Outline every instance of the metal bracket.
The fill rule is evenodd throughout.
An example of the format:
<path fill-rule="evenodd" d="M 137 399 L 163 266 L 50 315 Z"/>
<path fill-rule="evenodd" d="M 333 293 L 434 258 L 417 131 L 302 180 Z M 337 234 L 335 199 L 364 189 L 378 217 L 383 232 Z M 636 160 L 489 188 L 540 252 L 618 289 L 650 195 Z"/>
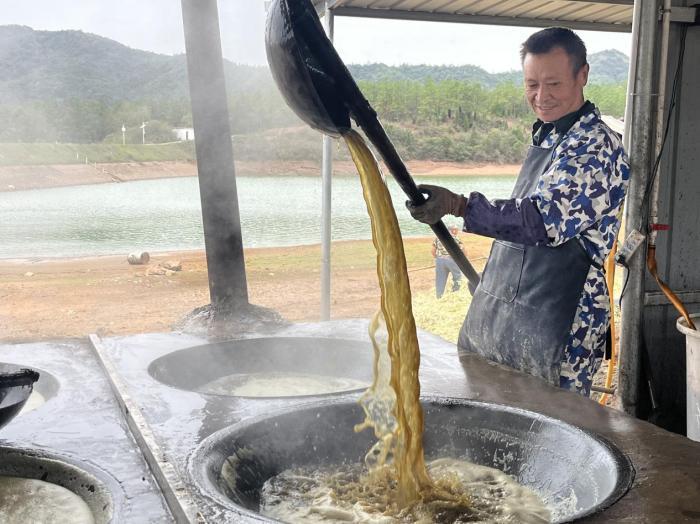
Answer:
<path fill-rule="evenodd" d="M 644 306 L 668 306 L 672 305 L 664 293 L 657 291 L 655 292 L 646 292 L 644 295 Z M 679 299 L 685 304 L 696 304 L 700 303 L 700 291 L 685 291 L 676 293 Z"/>
<path fill-rule="evenodd" d="M 593 385 L 591 387 L 591 391 L 595 392 L 608 394 L 613 395 L 615 394 L 616 388 L 607 388 L 603 386 L 599 386 Z"/>
<path fill-rule="evenodd" d="M 673 23 L 683 23 L 692 24 L 696 23 L 697 19 L 698 8 L 696 6 L 690 7 L 681 7 L 673 6 L 670 11 L 670 21 Z"/>

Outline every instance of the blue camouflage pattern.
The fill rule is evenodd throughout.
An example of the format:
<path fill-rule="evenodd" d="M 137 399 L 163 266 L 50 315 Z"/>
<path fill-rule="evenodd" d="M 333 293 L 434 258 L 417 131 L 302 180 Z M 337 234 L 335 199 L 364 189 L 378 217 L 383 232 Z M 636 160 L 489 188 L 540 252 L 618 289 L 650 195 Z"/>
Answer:
<path fill-rule="evenodd" d="M 593 106 L 590 111 L 583 114 L 562 138 L 554 128 L 540 145 L 550 148 L 557 144 L 553 152 L 553 161 L 549 168 L 540 178 L 536 191 L 530 197 L 540 212 L 548 235 L 548 246 L 558 246 L 574 238 L 581 243 L 592 262 L 565 347 L 561 368 L 560 387 L 589 396 L 592 380 L 603 359 L 610 312 L 609 295 L 602 266 L 614 243 L 620 224 L 619 218 L 629 180 L 629 163 L 619 136 L 602 121 L 599 111 Z"/>

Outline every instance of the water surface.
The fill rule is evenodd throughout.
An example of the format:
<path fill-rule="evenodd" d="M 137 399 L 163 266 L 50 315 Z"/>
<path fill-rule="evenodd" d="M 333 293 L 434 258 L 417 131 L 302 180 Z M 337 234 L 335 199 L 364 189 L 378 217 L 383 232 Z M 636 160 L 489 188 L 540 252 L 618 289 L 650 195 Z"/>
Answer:
<path fill-rule="evenodd" d="M 33 258 L 123 254 L 140 250 L 153 252 L 172 250 L 202 249 L 204 245 L 198 182 L 196 177 L 187 177 L 108 184 L 76 186 L 0 193 L 0 258 Z M 250 176 L 236 177 L 244 247 L 263 247 L 314 244 L 321 241 L 321 178 L 306 176 Z M 358 177 L 342 176 L 333 179 L 332 209 L 332 240 L 371 239 L 371 231 Z M 494 176 L 438 177 L 416 177 L 416 182 L 442 185 L 460 193 L 479 191 L 492 198 L 508 197 L 515 180 L 513 175 Z M 393 179 L 389 179 L 389 185 L 403 236 L 423 236 L 432 234 L 429 227 L 414 221 L 404 207 L 405 196 Z"/>

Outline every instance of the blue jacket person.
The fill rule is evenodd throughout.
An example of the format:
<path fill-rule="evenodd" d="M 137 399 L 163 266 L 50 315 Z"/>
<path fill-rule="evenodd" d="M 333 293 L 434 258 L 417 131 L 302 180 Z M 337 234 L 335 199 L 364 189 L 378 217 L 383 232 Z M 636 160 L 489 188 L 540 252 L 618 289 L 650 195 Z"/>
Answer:
<path fill-rule="evenodd" d="M 494 238 L 491 253 L 460 332 L 458 346 L 461 351 L 470 352 L 543 378 L 556 385 L 589 396 L 592 379 L 602 360 L 609 321 L 609 300 L 602 267 L 619 228 L 619 217 L 629 178 L 629 164 L 618 135 L 603 122 L 597 109 L 583 94 L 589 71 L 584 43 L 572 30 L 554 27 L 535 32 L 522 45 L 521 54 L 526 99 L 537 117 L 532 133 L 532 141 L 510 198 L 490 200 L 476 191 L 465 197 L 438 186 L 421 185 L 427 201 L 419 206 L 407 206 L 415 219 L 431 224 L 448 214 L 464 218 L 464 231 Z"/>

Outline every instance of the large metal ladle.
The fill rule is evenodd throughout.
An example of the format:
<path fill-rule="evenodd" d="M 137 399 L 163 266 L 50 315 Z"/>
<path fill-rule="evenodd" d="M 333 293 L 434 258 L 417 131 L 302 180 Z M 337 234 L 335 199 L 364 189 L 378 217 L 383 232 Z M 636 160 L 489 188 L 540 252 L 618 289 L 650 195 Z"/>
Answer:
<path fill-rule="evenodd" d="M 355 121 L 375 147 L 401 188 L 415 206 L 425 202 L 425 198 L 416 185 L 378 119 L 376 113 L 365 98 L 324 32 L 314 8 L 309 0 L 274 0 L 268 11 L 265 40 L 268 62 L 274 79 L 285 100 L 298 116 L 312 127 L 328 135 L 335 137 L 341 136 L 351 128 L 350 117 Z M 479 276 L 441 220 L 430 227 L 467 278 L 472 292 L 479 283 Z"/>

